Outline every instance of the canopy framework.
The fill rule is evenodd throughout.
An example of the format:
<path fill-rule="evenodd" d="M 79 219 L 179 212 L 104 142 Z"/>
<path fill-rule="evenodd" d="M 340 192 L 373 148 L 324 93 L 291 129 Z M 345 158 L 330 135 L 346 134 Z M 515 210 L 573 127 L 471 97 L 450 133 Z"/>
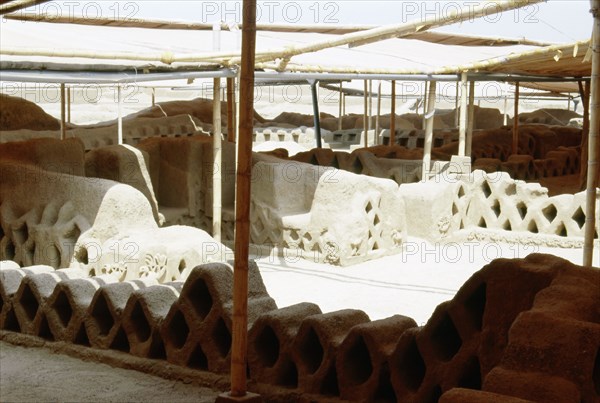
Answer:
<path fill-rule="evenodd" d="M 139 28 L 170 30 L 212 30 L 216 24 L 153 19 L 118 19 L 106 17 L 98 17 L 94 18 L 69 16 L 68 17 L 45 14 L 28 15 L 8 14 L 5 18 L 13 20 L 66 24 L 89 25 L 95 26 Z M 519 38 L 491 37 L 429 31 L 421 31 L 404 37 L 408 39 L 416 39 L 427 42 L 463 46 L 502 46 L 519 45 L 548 46 L 552 43 Z M 315 24 L 311 25 L 293 24 L 256 24 L 257 31 L 274 32 L 316 33 L 340 35 L 368 30 L 378 27 L 373 25 L 345 25 L 326 26 Z M 221 22 L 219 25 L 221 30 L 228 30 L 233 29 L 229 23 Z M 243 27 L 237 25 L 237 30 Z"/>
<path fill-rule="evenodd" d="M 366 29 L 343 33 L 337 40 L 316 42 L 293 49 L 279 49 L 257 52 L 256 57 L 246 68 L 271 71 L 256 71 L 256 77 L 283 80 L 347 80 L 358 79 L 442 81 L 458 81 L 464 72 L 472 80 L 496 80 L 518 82 L 523 86 L 534 82 L 546 84 L 547 88 L 552 88 L 551 84 L 586 79 L 591 75 L 591 64 L 587 57 L 591 48 L 589 40 L 566 45 L 554 45 L 471 61 L 454 63 L 448 66 L 424 66 L 407 68 L 380 68 L 375 64 L 371 66 L 351 67 L 312 63 L 303 60 L 291 62 L 292 57 L 313 53 L 319 58 L 320 52 L 338 51 L 341 46 L 366 44 L 400 36 L 421 40 L 426 37 L 427 30 L 433 26 L 421 23 L 409 26 Z M 0 62 L 1 80 L 68 83 L 97 83 L 99 79 L 106 83 L 121 83 L 166 80 L 176 78 L 207 78 L 224 77 L 231 79 L 237 76 L 238 66 L 249 62 L 248 58 L 229 51 L 205 53 L 177 54 L 166 50 L 147 54 L 109 53 L 86 54 L 75 51 L 60 52 L 44 50 L 36 51 L 4 48 L 0 52 L 14 58 Z M 234 292 L 237 296 L 234 309 L 241 320 L 234 325 L 235 355 L 239 358 L 232 369 L 233 376 L 232 389 L 234 395 L 245 396 L 245 353 L 246 331 L 244 327 L 244 299 L 247 294 L 247 234 L 243 240 L 236 240 L 236 281 Z M 251 102 L 249 109 L 244 95 L 236 104 L 244 114 L 239 117 L 240 145 L 240 157 L 245 165 L 242 175 L 249 175 L 248 163 L 250 156 L 248 142 L 251 137 Z M 248 220 L 247 211 L 250 191 L 248 184 L 237 204 L 243 212 L 235 217 L 243 219 L 243 233 L 247 233 Z M 435 83 L 430 88 L 428 131 L 430 139 L 435 95 Z M 47 69 L 52 62 L 60 71 L 26 71 L 32 68 Z M 532 1 L 511 1 L 506 3 L 507 7 L 518 7 Z M 76 67 L 64 61 L 75 57 L 84 58 L 84 62 L 78 59 Z M 244 30 L 252 30 L 253 26 L 244 24 Z M 92 72 L 85 66 L 92 66 L 98 71 Z M 111 60 L 112 64 L 102 64 L 103 60 Z M 360 52 L 361 46 L 351 51 Z M 34 60 L 26 60 L 30 57 L 38 57 Z M 246 84 L 244 94 L 249 92 Z M 455 23 L 456 19 L 446 22 Z M 244 80 L 251 80 L 245 75 Z"/>

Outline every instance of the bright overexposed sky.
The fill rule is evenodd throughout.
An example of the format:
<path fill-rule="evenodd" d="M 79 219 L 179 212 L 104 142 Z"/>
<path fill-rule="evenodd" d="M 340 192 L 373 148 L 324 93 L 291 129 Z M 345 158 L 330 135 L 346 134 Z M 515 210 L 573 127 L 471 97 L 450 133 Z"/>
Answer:
<path fill-rule="evenodd" d="M 412 1 L 375 0 L 371 1 L 349 0 L 334 1 L 300 0 L 258 0 L 257 23 L 317 24 L 322 25 L 374 24 L 381 25 L 399 23 L 428 18 L 436 14 L 446 15 L 454 11 L 467 11 L 487 2 L 480 0 L 435 1 Z M 529 5 L 524 8 L 440 28 L 444 31 L 493 36 L 519 37 L 550 42 L 571 42 L 590 38 L 592 24 L 589 0 L 547 0 L 546 2 Z M 75 17 L 115 17 L 120 19 L 135 18 L 156 18 L 211 23 L 219 21 L 230 21 L 241 22 L 242 1 L 216 1 L 174 0 L 168 2 L 155 0 L 107 0 L 83 1 L 65 0 L 46 3 L 28 9 L 24 12 L 44 12 L 55 15 L 71 15 Z M 488 10 L 493 11 L 494 7 L 490 5 Z"/>

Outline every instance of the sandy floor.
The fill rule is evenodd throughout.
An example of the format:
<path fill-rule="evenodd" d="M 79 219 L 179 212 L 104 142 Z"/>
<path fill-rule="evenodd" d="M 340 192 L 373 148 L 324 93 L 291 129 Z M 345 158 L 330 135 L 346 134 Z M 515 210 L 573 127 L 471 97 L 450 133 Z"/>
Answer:
<path fill-rule="evenodd" d="M 496 258 L 520 258 L 532 253 L 547 253 L 559 256 L 578 264 L 582 263 L 582 248 L 567 249 L 503 243 L 479 242 L 432 244 L 417 238 L 408 239 L 403 253 L 347 267 L 337 267 L 319 264 L 293 257 L 264 256 L 257 259 L 267 290 L 280 307 L 306 301 L 314 302 L 320 306 L 323 312 L 352 308 L 364 310 L 374 320 L 399 314 L 411 317 L 419 324 L 424 324 L 429 318 L 437 305 L 452 298 L 456 292 L 471 275 Z M 593 264 L 600 267 L 599 249 L 596 245 Z"/>
<path fill-rule="evenodd" d="M 485 242 L 455 243 L 433 245 L 418 239 L 409 239 L 405 251 L 400 254 L 344 268 L 318 264 L 290 257 L 256 256 L 267 289 L 280 307 L 306 301 L 317 303 L 324 312 L 348 308 L 362 309 L 374 320 L 397 314 L 413 317 L 419 324 L 424 324 L 438 304 L 451 298 L 464 282 L 476 271 L 494 259 L 500 257 L 511 258 L 522 257 L 534 252 L 551 253 L 580 264 L 582 259 L 582 249 L 565 249 Z M 42 401 L 115 402 L 129 401 L 148 402 L 213 402 L 218 392 L 190 384 L 165 379 L 135 371 L 116 368 L 55 353 L 47 348 L 26 348 L 0 342 L 0 401 Z M 594 265 L 600 265 L 599 248 L 595 248 Z"/>
<path fill-rule="evenodd" d="M 171 381 L 136 371 L 110 367 L 105 364 L 84 361 L 64 355 L 54 353 L 44 348 L 25 348 L 0 341 L 0 402 L 134 402 L 214 402 L 218 393 L 209 389 L 184 383 L 180 381 Z"/>

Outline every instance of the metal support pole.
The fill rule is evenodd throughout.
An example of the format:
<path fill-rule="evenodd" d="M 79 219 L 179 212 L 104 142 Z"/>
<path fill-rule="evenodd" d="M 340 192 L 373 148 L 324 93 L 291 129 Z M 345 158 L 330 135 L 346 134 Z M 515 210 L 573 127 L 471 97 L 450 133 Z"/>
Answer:
<path fill-rule="evenodd" d="M 318 100 L 317 87 L 318 81 L 314 80 L 310 80 L 312 99 L 314 119 L 314 125 L 316 145 L 318 149 L 322 148 L 322 144 L 320 124 L 320 116 L 319 111 Z"/>
<path fill-rule="evenodd" d="M 434 114 L 435 110 L 436 94 L 436 81 L 431 81 L 429 84 L 429 94 L 427 104 L 427 111 L 424 116 L 426 120 L 424 150 L 422 172 L 422 180 L 427 182 L 427 178 L 431 165 L 431 154 L 433 139 Z"/>

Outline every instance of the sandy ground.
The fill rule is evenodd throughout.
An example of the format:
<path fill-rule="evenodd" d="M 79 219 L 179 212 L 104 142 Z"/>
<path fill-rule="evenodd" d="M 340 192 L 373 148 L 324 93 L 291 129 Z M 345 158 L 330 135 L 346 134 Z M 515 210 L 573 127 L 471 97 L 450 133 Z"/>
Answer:
<path fill-rule="evenodd" d="M 201 403 L 214 402 L 218 393 L 209 389 L 177 381 L 171 381 L 136 371 L 114 368 L 105 364 L 85 361 L 68 356 L 54 353 L 44 348 L 34 347 L 28 348 L 17 346 L 4 342 L 0 342 L 0 402 L 7 402 L 141 402 L 192 402 Z"/>
<path fill-rule="evenodd" d="M 349 308 L 360 309 L 366 312 L 373 321 L 397 314 L 412 317 L 420 325 L 425 324 L 437 305 L 452 298 L 456 292 L 471 275 L 496 258 L 522 258 L 531 253 L 547 253 L 559 256 L 578 264 L 582 263 L 583 251 L 579 248 L 567 249 L 515 244 L 486 242 L 446 243 L 432 244 L 417 238 L 412 238 L 407 242 L 403 253 L 378 259 L 347 267 L 337 267 L 319 264 L 291 256 L 286 257 L 272 256 L 256 256 L 264 281 L 269 293 L 281 307 L 305 301 L 315 302 L 325 312 Z M 593 265 L 600 266 L 599 247 L 596 243 Z"/>
<path fill-rule="evenodd" d="M 452 298 L 461 285 L 475 272 L 497 257 L 513 258 L 522 257 L 535 252 L 555 254 L 581 265 L 582 249 L 565 249 L 485 242 L 433 244 L 414 238 L 408 240 L 403 253 L 347 267 L 337 267 L 320 264 L 290 256 L 255 256 L 268 291 L 280 307 L 306 301 L 317 303 L 324 312 L 353 308 L 363 310 L 374 320 L 397 314 L 413 317 L 421 326 L 426 322 L 437 305 Z M 0 402 L 50 402 L 59 401 L 96 402 L 213 402 L 219 392 L 179 381 L 168 380 L 136 371 L 116 368 L 55 353 L 47 348 L 25 348 L 0 341 Z M 595 248 L 594 265 L 600 265 L 599 247 Z"/>

